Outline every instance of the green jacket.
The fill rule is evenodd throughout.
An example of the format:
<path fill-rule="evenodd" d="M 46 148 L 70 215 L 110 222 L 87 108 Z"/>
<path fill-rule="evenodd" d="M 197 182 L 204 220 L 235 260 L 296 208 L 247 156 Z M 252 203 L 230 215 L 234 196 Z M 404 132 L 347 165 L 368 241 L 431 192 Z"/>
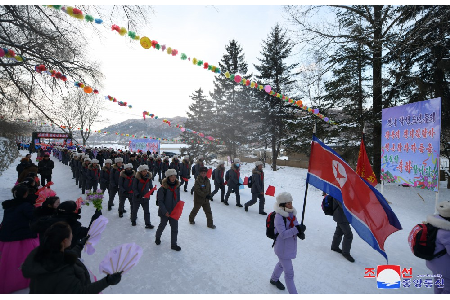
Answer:
<path fill-rule="evenodd" d="M 199 175 L 196 179 L 195 181 L 194 188 L 194 202 L 196 203 L 200 203 L 202 204 L 208 201 L 206 198 L 207 195 L 211 193 L 211 186 L 210 181 L 208 177 L 204 177 L 204 178 Z"/>
<path fill-rule="evenodd" d="M 25 278 L 30 278 L 30 294 L 98 294 L 108 286 L 108 284 L 105 277 L 97 282 L 91 283 L 89 272 L 81 261 L 77 257 L 75 250 L 68 250 L 56 254 L 50 259 L 38 262 L 34 260 L 37 250 L 40 248 L 38 247 L 31 251 L 22 266 L 22 273 Z"/>

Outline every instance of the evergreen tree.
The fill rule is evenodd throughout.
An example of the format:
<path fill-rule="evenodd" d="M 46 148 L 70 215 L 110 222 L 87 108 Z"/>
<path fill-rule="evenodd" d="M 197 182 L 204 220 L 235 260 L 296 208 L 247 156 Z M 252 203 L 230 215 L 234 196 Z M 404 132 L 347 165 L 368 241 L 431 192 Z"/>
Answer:
<path fill-rule="evenodd" d="M 213 101 L 209 100 L 205 97 L 201 88 L 198 88 L 190 97 L 194 102 L 189 107 L 189 112 L 187 112 L 188 119 L 186 121 L 184 127 L 207 135 L 212 131 L 212 124 L 214 117 L 214 105 Z M 187 150 L 188 154 L 197 157 L 202 154 L 207 159 L 207 154 L 216 152 L 216 144 L 212 143 L 196 134 L 185 131 L 182 133 L 182 137 L 189 146 Z"/>
<path fill-rule="evenodd" d="M 289 39 L 285 31 L 277 24 L 268 35 L 267 39 L 263 41 L 261 54 L 263 58 L 258 58 L 260 65 L 254 65 L 259 73 L 256 77 L 265 84 L 269 84 L 274 92 L 283 95 L 288 95 L 293 96 L 294 88 L 293 70 L 299 64 L 287 64 L 286 61 L 292 52 L 293 44 Z M 267 141 L 272 150 L 272 168 L 276 171 L 276 161 L 280 152 L 281 146 L 286 144 L 288 140 L 298 129 L 300 125 L 295 113 L 299 110 L 293 109 L 291 105 L 285 105 L 282 100 L 265 93 L 260 93 L 257 97 L 260 120 L 263 125 L 260 129 L 259 135 L 262 139 Z"/>
<path fill-rule="evenodd" d="M 224 155 L 230 155 L 232 159 L 237 156 L 238 151 L 241 146 L 247 144 L 249 140 L 246 128 L 253 118 L 248 106 L 251 102 L 251 90 L 231 80 L 221 76 L 215 78 L 214 85 L 214 92 L 209 94 L 214 102 L 216 114 L 214 118 L 214 122 L 215 126 L 212 132 L 215 136 L 225 142 L 225 146 L 220 148 L 220 153 Z M 247 74 L 248 70 L 248 65 L 245 61 L 243 50 L 236 40 L 232 39 L 225 47 L 226 52 L 219 63 L 222 73 L 228 72 L 232 74 L 240 75 L 243 78 L 250 79 L 251 75 Z"/>

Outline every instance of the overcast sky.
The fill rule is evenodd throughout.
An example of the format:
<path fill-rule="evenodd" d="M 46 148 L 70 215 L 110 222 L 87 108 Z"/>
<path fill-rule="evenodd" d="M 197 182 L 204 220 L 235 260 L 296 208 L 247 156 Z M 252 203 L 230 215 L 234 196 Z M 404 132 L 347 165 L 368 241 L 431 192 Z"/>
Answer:
<path fill-rule="evenodd" d="M 212 91 L 214 77 L 218 75 L 180 59 L 180 55 L 173 57 L 160 50 L 141 48 L 139 41 L 132 41 L 128 36 L 121 36 L 116 32 L 111 30 L 109 21 L 105 21 L 105 25 L 99 25 L 104 37 L 101 41 L 93 35 L 90 47 L 91 54 L 101 65 L 101 72 L 105 75 L 104 88 L 100 89 L 100 95 L 110 95 L 133 106 L 132 109 L 121 107 L 114 103 L 107 101 L 104 116 L 109 117 L 109 122 L 104 122 L 101 127 L 133 118 L 141 118 L 144 110 L 162 117 L 186 116 L 186 112 L 192 101 L 189 96 L 200 87 L 206 92 Z M 225 51 L 225 46 L 233 39 L 237 40 L 243 49 L 250 72 L 257 73 L 252 64 L 258 63 L 257 57 L 260 57 L 261 45 L 277 22 L 284 25 L 282 6 L 264 5 L 242 6 L 205 5 L 171 6 L 153 5 L 154 13 L 150 17 L 150 23 L 136 33 L 176 49 L 191 58 L 196 58 L 217 66 Z M 127 28 L 127 24 L 119 19 L 116 24 Z M 68 17 L 75 22 L 80 21 Z"/>

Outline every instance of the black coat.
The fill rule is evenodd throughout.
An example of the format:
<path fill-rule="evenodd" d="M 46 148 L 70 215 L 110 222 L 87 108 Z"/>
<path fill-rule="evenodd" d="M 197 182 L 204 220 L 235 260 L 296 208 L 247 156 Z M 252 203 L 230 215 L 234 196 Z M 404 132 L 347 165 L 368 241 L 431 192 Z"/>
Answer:
<path fill-rule="evenodd" d="M 18 177 L 19 177 L 23 170 L 24 170 L 29 167 L 33 165 L 33 163 L 27 159 L 25 158 L 23 158 L 19 164 L 18 166 L 17 164 L 16 170 L 18 173 Z"/>
<path fill-rule="evenodd" d="M 52 171 L 54 167 L 54 163 L 51 159 L 47 160 L 43 159 L 38 164 L 38 173 L 44 176 L 47 176 L 52 174 Z"/>
<path fill-rule="evenodd" d="M 23 200 L 17 199 L 7 200 L 2 203 L 4 211 L 3 219 L 0 230 L 0 241 L 4 242 L 19 241 L 31 238 L 35 238 L 37 237 L 36 233 L 32 232 L 30 228 L 30 222 L 34 220 L 34 206 L 29 202 L 24 199 Z"/>

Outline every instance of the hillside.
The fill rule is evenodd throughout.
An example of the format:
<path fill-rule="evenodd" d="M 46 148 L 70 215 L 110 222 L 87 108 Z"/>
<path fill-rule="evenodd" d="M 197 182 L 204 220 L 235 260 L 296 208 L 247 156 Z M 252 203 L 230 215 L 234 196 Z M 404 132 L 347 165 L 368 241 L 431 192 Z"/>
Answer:
<path fill-rule="evenodd" d="M 175 127 L 178 124 L 184 124 L 186 117 L 176 117 L 168 119 L 172 122 L 172 128 L 162 121 L 165 118 L 161 117 L 156 120 L 148 117 L 145 121 L 142 119 L 130 119 L 101 129 L 102 132 L 110 132 L 110 134 L 94 133 L 89 139 L 89 143 L 102 143 L 111 142 L 120 143 L 129 141 L 132 135 L 137 136 L 134 138 L 142 138 L 143 136 L 170 139 L 179 138 L 181 133 L 180 129 Z M 131 135 L 129 136 L 120 136 L 121 133 Z M 119 135 L 115 135 L 116 131 Z"/>

